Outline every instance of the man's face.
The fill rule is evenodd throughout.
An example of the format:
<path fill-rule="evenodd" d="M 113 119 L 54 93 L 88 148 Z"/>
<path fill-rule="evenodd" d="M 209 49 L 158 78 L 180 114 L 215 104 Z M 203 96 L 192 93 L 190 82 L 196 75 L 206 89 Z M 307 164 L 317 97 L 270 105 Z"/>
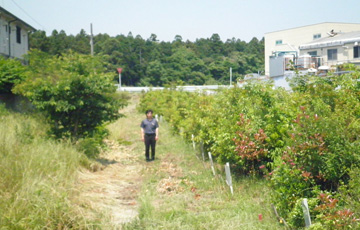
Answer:
<path fill-rule="evenodd" d="M 152 112 L 148 112 L 146 115 L 148 119 L 151 119 L 153 115 Z"/>

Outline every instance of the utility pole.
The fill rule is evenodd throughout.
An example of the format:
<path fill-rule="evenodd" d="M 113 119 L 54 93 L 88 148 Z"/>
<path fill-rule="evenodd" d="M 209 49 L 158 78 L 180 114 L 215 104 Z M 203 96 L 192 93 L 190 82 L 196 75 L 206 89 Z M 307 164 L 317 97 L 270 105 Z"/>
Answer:
<path fill-rule="evenodd" d="M 232 68 L 230 66 L 230 87 L 232 84 Z"/>
<path fill-rule="evenodd" d="M 117 68 L 117 70 L 119 74 L 119 82 L 118 89 L 121 90 L 121 74 L 123 69 L 121 68 Z"/>
<path fill-rule="evenodd" d="M 91 30 L 90 34 L 91 32 L 90 36 L 90 40 L 91 52 L 91 56 L 94 56 L 94 51 L 93 36 L 93 31 L 92 22 L 90 25 L 90 32 Z"/>

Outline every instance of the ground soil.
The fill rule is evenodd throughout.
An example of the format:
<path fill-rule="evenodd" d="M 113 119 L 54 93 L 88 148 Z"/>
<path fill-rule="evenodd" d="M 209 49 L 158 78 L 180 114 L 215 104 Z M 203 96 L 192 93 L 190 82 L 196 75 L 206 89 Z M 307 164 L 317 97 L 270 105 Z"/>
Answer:
<path fill-rule="evenodd" d="M 87 171 L 83 170 L 80 174 L 79 178 L 79 182 L 82 188 L 81 197 L 87 200 L 91 204 L 91 208 L 98 211 L 103 212 L 111 216 L 111 221 L 113 225 L 120 225 L 124 223 L 132 221 L 138 214 L 137 210 L 138 208 L 137 198 L 141 188 L 142 180 L 140 174 L 141 173 L 142 165 L 130 154 L 131 150 L 124 147 L 119 147 L 101 155 L 101 161 L 103 162 L 104 168 L 96 172 Z"/>

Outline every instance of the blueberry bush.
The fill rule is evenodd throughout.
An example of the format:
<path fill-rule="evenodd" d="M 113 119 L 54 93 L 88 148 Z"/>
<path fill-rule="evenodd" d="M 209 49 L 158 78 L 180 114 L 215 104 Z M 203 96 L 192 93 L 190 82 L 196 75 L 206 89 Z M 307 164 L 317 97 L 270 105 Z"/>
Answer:
<path fill-rule="evenodd" d="M 351 227 L 355 228 L 359 226 L 359 199 L 360 193 L 356 186 L 359 182 L 355 175 L 360 166 L 360 71 L 358 67 L 349 65 L 344 67 L 350 72 L 339 76 L 330 74 L 326 77 L 306 76 L 292 79 L 292 92 L 281 89 L 274 89 L 271 83 L 255 84 L 251 83 L 238 87 L 219 90 L 213 94 L 207 94 L 202 92 L 192 93 L 169 89 L 162 91 L 151 91 L 142 95 L 139 112 L 151 108 L 158 114 L 163 116 L 176 133 L 180 133 L 185 139 L 190 140 L 193 133 L 195 141 L 203 143 L 206 151 L 211 151 L 219 163 L 231 162 L 237 174 L 261 176 L 268 180 L 273 190 L 273 203 L 291 228 L 305 227 L 299 204 L 303 198 L 307 198 L 311 204 L 314 228 L 331 229 L 338 227 Z M 324 204 L 329 201 L 323 199 L 321 194 L 328 194 L 340 202 L 330 208 L 324 208 Z"/>

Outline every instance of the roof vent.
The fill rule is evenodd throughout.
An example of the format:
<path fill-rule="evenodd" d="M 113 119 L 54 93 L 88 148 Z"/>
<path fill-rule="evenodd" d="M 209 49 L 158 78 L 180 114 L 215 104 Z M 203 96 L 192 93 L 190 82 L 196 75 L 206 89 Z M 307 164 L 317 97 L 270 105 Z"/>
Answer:
<path fill-rule="evenodd" d="M 334 30 L 332 30 L 329 32 L 326 33 L 331 37 L 333 37 L 339 33 L 334 32 Z"/>

